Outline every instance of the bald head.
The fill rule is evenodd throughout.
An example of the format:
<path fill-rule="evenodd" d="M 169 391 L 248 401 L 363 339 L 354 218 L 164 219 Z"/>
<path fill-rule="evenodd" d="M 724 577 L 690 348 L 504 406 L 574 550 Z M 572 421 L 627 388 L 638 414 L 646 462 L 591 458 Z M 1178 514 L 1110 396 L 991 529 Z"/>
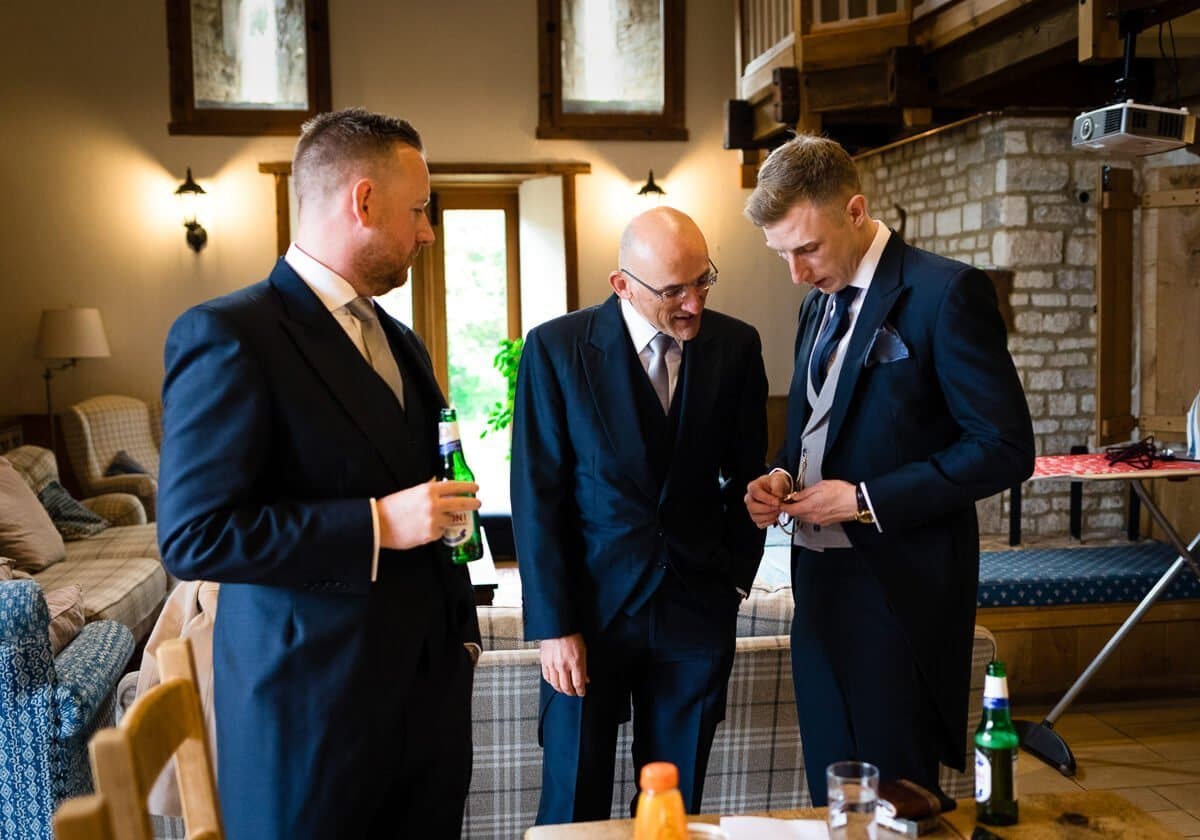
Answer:
<path fill-rule="evenodd" d="M 658 207 L 639 214 L 629 224 L 622 235 L 619 252 L 619 269 L 610 274 L 610 284 L 617 295 L 628 302 L 646 320 L 681 343 L 697 336 L 709 286 L 702 281 L 709 277 L 712 269 L 704 236 L 691 218 L 680 211 L 667 207 Z M 662 295 L 664 290 L 682 293 Z"/>
<path fill-rule="evenodd" d="M 669 207 L 656 207 L 634 217 L 627 226 L 621 238 L 618 258 L 619 265 L 638 273 L 639 267 L 645 270 L 652 266 L 669 270 L 674 266 L 684 266 L 696 262 L 696 258 L 707 267 L 708 250 L 704 237 L 697 225 L 688 215 Z"/>

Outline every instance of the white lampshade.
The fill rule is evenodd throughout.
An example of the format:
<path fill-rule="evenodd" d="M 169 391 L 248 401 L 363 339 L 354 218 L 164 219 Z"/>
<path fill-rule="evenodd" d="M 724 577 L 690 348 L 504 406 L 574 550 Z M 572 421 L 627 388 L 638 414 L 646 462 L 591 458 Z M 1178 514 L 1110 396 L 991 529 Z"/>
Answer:
<path fill-rule="evenodd" d="M 35 358 L 46 359 L 108 358 L 111 354 L 99 310 L 95 308 L 68 308 L 64 309 L 43 310 L 35 352 Z"/>

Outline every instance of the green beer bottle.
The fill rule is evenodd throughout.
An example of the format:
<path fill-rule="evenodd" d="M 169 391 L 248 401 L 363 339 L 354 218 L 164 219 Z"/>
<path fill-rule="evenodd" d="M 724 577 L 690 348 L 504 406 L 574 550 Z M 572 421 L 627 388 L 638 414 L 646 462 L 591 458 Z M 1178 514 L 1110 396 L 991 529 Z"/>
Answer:
<path fill-rule="evenodd" d="M 975 793 L 978 823 L 991 825 L 1012 825 L 1018 821 L 1016 778 L 1019 737 L 1011 721 L 1005 665 L 999 661 L 991 661 L 987 667 L 983 700 L 982 718 L 975 734 Z"/>
<path fill-rule="evenodd" d="M 440 412 L 439 433 L 439 448 L 442 460 L 441 480 L 473 481 L 475 476 L 467 465 L 462 449 L 455 408 L 442 408 Z M 457 564 L 464 564 L 482 558 L 483 551 L 478 510 L 456 514 L 454 525 L 444 529 L 442 541 L 449 551 L 451 560 Z"/>

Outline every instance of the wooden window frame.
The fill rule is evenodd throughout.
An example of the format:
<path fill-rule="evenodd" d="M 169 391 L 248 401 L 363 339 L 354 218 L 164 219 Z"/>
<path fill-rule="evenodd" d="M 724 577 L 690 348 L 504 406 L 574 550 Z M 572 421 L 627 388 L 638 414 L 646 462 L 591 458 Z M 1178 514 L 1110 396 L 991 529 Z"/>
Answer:
<path fill-rule="evenodd" d="M 302 123 L 317 114 L 331 109 L 331 76 L 327 0 L 305 0 L 308 109 L 298 110 L 200 108 L 195 107 L 191 26 L 191 0 L 167 0 L 167 22 L 171 115 L 167 131 L 173 135 L 223 135 L 227 136 L 298 135 Z"/>
<path fill-rule="evenodd" d="M 591 173 L 590 163 L 574 161 L 537 163 L 446 163 L 430 162 L 428 166 L 436 187 L 457 182 L 496 183 L 517 183 L 530 178 L 557 176 L 561 178 L 563 213 L 563 226 L 567 312 L 579 309 L 578 235 L 575 176 Z M 285 254 L 291 241 L 289 178 L 291 174 L 291 161 L 267 161 L 258 163 L 258 172 L 273 176 L 275 195 L 276 248 L 279 257 Z"/>
<path fill-rule="evenodd" d="M 662 0 L 664 43 L 664 107 L 660 114 L 645 114 L 614 112 L 580 114 L 563 112 L 562 105 L 561 0 L 538 0 L 539 48 L 539 120 L 536 136 L 541 139 L 623 140 L 646 141 L 684 141 L 688 139 L 685 114 L 685 0 Z"/>

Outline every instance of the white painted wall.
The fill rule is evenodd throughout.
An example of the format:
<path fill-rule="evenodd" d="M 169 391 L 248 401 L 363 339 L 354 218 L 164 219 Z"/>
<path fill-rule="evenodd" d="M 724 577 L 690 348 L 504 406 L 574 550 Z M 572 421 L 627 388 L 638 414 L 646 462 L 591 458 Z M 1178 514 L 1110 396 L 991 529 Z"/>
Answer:
<path fill-rule="evenodd" d="M 525 180 L 518 188 L 522 335 L 534 326 L 566 312 L 566 275 L 561 176 Z"/>
<path fill-rule="evenodd" d="M 0 415 L 43 411 L 41 363 L 31 357 L 40 310 L 72 304 L 102 309 L 113 358 L 86 362 L 54 379 L 56 404 L 61 406 L 98 393 L 117 392 L 155 399 L 161 383 L 163 342 L 169 325 L 186 307 L 264 278 L 274 261 L 273 178 L 257 173 L 258 161 L 291 158 L 291 138 L 172 137 L 166 131 L 169 114 L 165 11 L 161 0 L 102 3 L 68 0 L 56 4 L 7 3 L 0 6 L 0 30 L 7 36 L 0 57 L 0 98 L 4 116 L 0 158 Z M 537 141 L 536 0 L 446 0 L 436 3 L 342 0 L 330 4 L 334 107 L 358 105 L 407 117 L 421 130 L 431 161 L 585 160 L 593 174 L 577 178 L 581 305 L 603 301 L 632 194 L 652 167 L 669 203 L 693 215 L 707 236 L 722 277 L 708 304 L 755 324 L 763 333 L 772 393 L 787 392 L 795 318 L 802 291 L 790 286 L 782 264 L 761 245 L 761 236 L 740 215 L 746 192 L 740 188 L 737 153 L 722 151 L 722 103 L 734 94 L 733 11 L 728 2 L 689 2 L 687 25 L 689 143 Z M 196 256 L 187 248 L 171 195 L 189 166 L 211 196 L 208 248 Z"/>

